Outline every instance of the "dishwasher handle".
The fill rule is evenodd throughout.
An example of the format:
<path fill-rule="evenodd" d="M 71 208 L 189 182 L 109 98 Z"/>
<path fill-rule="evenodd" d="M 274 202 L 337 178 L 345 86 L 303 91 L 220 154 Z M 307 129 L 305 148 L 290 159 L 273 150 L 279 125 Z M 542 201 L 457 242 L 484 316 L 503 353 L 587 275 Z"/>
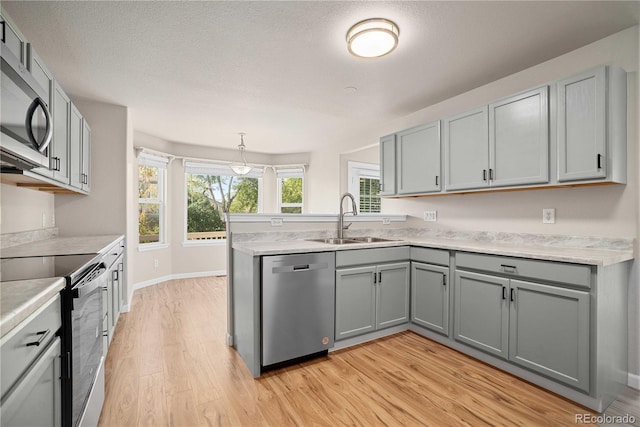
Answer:
<path fill-rule="evenodd" d="M 273 267 L 271 272 L 275 274 L 305 272 L 316 270 L 321 270 L 328 269 L 329 267 L 328 263 L 324 262 L 319 263 L 311 264 L 304 264 L 288 265 Z"/>

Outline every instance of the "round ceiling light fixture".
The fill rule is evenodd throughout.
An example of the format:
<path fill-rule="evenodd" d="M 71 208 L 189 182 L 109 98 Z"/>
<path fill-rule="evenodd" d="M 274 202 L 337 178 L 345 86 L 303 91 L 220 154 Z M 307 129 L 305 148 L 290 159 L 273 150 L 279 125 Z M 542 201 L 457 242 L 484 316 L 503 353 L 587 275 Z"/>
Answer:
<path fill-rule="evenodd" d="M 399 30 L 397 25 L 392 21 L 382 18 L 373 18 L 358 22 L 349 29 L 346 38 L 349 52 L 356 56 L 367 58 L 374 58 L 383 56 L 389 53 L 395 49 L 398 43 Z"/>

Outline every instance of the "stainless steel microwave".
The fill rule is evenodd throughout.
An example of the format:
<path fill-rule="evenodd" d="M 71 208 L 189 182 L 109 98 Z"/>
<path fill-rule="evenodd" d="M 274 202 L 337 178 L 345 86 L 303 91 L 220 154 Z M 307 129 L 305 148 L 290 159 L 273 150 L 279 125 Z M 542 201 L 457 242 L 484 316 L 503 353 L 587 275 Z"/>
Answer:
<path fill-rule="evenodd" d="M 1 166 L 2 170 L 16 168 L 22 170 L 38 167 L 49 168 L 49 162 L 47 148 L 51 141 L 53 132 L 51 115 L 46 97 L 46 92 L 38 83 L 19 60 L 4 44 L 0 42 L 1 69 L 0 114 L 0 154 Z"/>

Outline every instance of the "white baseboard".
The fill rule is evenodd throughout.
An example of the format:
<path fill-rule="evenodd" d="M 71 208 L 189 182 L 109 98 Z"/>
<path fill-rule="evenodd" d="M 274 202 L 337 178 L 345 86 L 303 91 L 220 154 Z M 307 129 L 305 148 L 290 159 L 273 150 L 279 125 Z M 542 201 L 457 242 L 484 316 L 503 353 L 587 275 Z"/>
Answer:
<path fill-rule="evenodd" d="M 628 376 L 628 386 L 638 390 L 640 390 L 640 375 L 629 373 Z"/>
<path fill-rule="evenodd" d="M 142 288 L 159 284 L 171 280 L 203 277 L 216 276 L 224 276 L 227 274 L 226 270 L 216 270 L 212 271 L 182 273 L 167 275 L 137 283 L 133 285 L 128 298 L 129 303 L 123 306 L 121 312 L 130 312 L 130 303 L 132 300 L 135 291 Z"/>

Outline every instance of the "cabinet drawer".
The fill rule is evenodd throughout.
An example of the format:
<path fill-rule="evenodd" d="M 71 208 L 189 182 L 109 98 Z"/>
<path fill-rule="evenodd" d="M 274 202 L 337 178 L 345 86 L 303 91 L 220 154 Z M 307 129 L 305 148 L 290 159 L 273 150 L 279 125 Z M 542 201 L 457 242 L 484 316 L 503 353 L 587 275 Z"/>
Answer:
<path fill-rule="evenodd" d="M 21 323 L 7 335 L 8 339 L 4 340 L 0 349 L 1 365 L 0 390 L 2 397 L 11 388 L 54 337 L 61 325 L 61 299 L 58 295 L 49 301 L 46 305 L 39 309 Z M 39 344 L 27 345 L 39 342 Z"/>
<path fill-rule="evenodd" d="M 104 256 L 103 261 L 106 267 L 109 268 L 114 264 L 120 255 L 122 255 L 124 251 L 124 240 L 120 240 L 106 251 Z"/>
<path fill-rule="evenodd" d="M 410 257 L 411 255 L 411 261 L 416 261 L 431 264 L 449 266 L 449 252 L 445 250 L 431 249 L 429 248 L 411 247 Z"/>
<path fill-rule="evenodd" d="M 372 264 L 409 260 L 410 256 L 410 249 L 407 245 L 403 247 L 379 248 L 340 251 L 336 251 L 336 267 L 341 267 L 353 265 Z"/>
<path fill-rule="evenodd" d="M 569 264 L 556 262 L 486 255 L 458 252 L 456 255 L 456 268 L 470 269 L 502 274 L 511 277 L 536 279 L 545 281 L 569 284 L 590 289 L 591 283 L 591 267 L 586 265 Z"/>

